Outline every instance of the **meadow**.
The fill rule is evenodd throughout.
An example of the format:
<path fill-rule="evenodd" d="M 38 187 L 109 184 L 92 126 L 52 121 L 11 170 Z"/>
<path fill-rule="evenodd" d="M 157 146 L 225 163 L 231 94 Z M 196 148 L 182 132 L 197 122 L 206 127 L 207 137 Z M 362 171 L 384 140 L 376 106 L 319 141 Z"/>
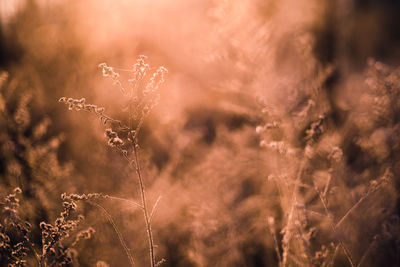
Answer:
<path fill-rule="evenodd" d="M 400 10 L 397 1 L 321 0 L 246 0 L 240 1 L 200 0 L 85 0 L 81 1 L 3 0 L 0 4 L 0 266 L 222 266 L 333 266 L 337 267 L 400 266 L 400 216 L 399 212 L 400 160 L 400 24 L 396 16 Z"/>

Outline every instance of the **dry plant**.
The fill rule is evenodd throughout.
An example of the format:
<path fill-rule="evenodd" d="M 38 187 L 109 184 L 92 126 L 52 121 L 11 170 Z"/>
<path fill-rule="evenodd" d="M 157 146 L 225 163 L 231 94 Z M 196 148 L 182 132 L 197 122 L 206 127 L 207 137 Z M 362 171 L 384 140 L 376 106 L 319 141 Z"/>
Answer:
<path fill-rule="evenodd" d="M 0 223 L 1 254 L 0 261 L 0 266 L 32 266 L 36 260 L 39 266 L 52 265 L 66 266 L 76 260 L 79 241 L 90 237 L 94 232 L 93 228 L 81 229 L 83 216 L 74 216 L 76 205 L 71 201 L 63 201 L 63 210 L 53 225 L 43 221 L 38 225 L 34 225 L 36 221 L 45 219 L 38 214 L 42 210 L 46 210 L 48 216 L 55 217 L 58 212 L 58 201 L 52 201 L 61 182 L 66 185 L 70 185 L 67 179 L 71 172 L 71 165 L 59 163 L 57 155 L 58 149 L 63 140 L 63 135 L 51 136 L 48 129 L 51 124 L 49 117 L 37 116 L 30 106 L 34 104 L 33 93 L 26 89 L 25 83 L 3 71 L 0 75 L 0 124 L 3 130 L 0 134 L 1 145 L 0 154 L 1 163 L 8 168 L 1 170 L 1 194 L 5 196 L 0 201 L 1 210 Z M 10 188 L 15 188 L 13 193 L 5 192 Z M 23 192 L 23 200 L 20 204 L 20 199 Z M 41 244 L 37 239 L 41 235 Z"/>
<path fill-rule="evenodd" d="M 150 264 L 151 267 L 158 266 L 166 260 L 156 261 L 151 220 L 159 200 L 158 198 L 151 210 L 147 200 L 144 180 L 140 162 L 138 135 L 145 119 L 153 108 L 157 105 L 160 96 L 158 92 L 160 86 L 164 81 L 164 77 L 167 71 L 164 67 L 159 67 L 149 78 L 150 66 L 145 62 L 146 56 L 140 56 L 134 65 L 131 72 L 132 78 L 128 80 L 129 85 L 126 89 L 119 77 L 120 76 L 113 68 L 104 63 L 99 64 L 99 67 L 102 71 L 103 76 L 112 79 L 114 85 L 118 87 L 121 93 L 127 100 L 127 105 L 126 110 L 128 117 L 127 123 L 113 118 L 105 113 L 105 108 L 91 104 L 87 104 L 85 98 L 77 99 L 62 97 L 59 101 L 68 105 L 69 109 L 78 111 L 83 110 L 95 114 L 101 121 L 104 125 L 110 127 L 105 130 L 105 135 L 108 140 L 108 145 L 118 150 L 127 161 L 129 165 L 136 173 L 138 181 L 141 199 L 141 204 L 133 203 L 144 211 L 143 212 L 148 241 Z M 132 266 L 136 265 L 135 264 L 133 257 L 116 225 L 113 221 L 111 215 L 101 206 L 97 203 L 91 202 L 94 205 L 103 210 L 116 231 Z M 88 200 L 88 196 L 78 195 L 70 195 L 66 198 L 78 200 Z M 118 199 L 119 198 L 106 196 L 110 198 Z"/>
<path fill-rule="evenodd" d="M 322 93 L 316 93 L 303 102 L 292 112 L 290 117 L 283 117 L 273 113 L 266 101 L 261 100 L 262 110 L 266 121 L 255 129 L 261 139 L 260 146 L 268 151 L 270 159 L 274 158 L 276 165 L 276 172 L 268 176 L 269 183 L 275 183 L 278 193 L 280 206 L 283 216 L 272 215 L 267 218 L 267 225 L 272 238 L 279 266 L 337 266 L 345 264 L 354 267 L 365 266 L 373 248 L 377 248 L 377 240 L 398 238 L 391 234 L 384 236 L 379 229 L 367 234 L 371 237 L 365 245 L 361 245 L 357 235 L 365 225 L 357 217 L 365 206 L 375 202 L 370 209 L 383 210 L 382 215 L 375 211 L 365 215 L 372 225 L 381 223 L 384 229 L 389 228 L 396 234 L 397 215 L 390 215 L 391 203 L 383 203 L 391 200 L 394 184 L 394 164 L 382 164 L 373 173 L 377 176 L 369 175 L 352 186 L 348 182 L 352 174 L 343 173 L 346 164 L 346 137 L 339 128 L 335 128 L 331 117 L 332 111 L 328 101 Z M 389 115 L 397 112 L 399 106 L 395 97 L 400 89 L 398 71 L 371 59 L 366 74 L 367 89 L 361 98 L 373 101 L 374 113 L 368 113 L 360 111 L 357 117 L 349 116 L 349 124 L 356 124 L 362 134 L 356 141 L 364 147 L 366 152 L 376 153 L 377 159 L 386 157 L 385 162 L 389 161 L 389 151 L 382 153 L 383 147 L 377 146 L 368 139 L 360 139 L 367 136 L 364 131 L 376 131 L 381 128 L 396 128 L 397 121 Z M 388 148 L 388 150 L 396 151 L 398 147 Z M 393 132 L 391 138 L 397 138 L 397 134 Z M 345 196 L 355 196 L 349 199 Z M 388 104 L 382 105 L 383 100 Z"/>
<path fill-rule="evenodd" d="M 9 266 L 29 266 L 33 263 L 27 260 L 34 258 L 39 266 L 69 266 L 75 261 L 78 253 L 76 249 L 78 245 L 82 240 L 91 238 L 95 230 L 91 227 L 78 231 L 76 231 L 85 218 L 82 215 L 72 216 L 78 206 L 71 199 L 62 201 L 63 206 L 63 210 L 53 224 L 42 222 L 40 224 L 42 242 L 41 249 L 37 247 L 32 239 L 32 226 L 30 222 L 22 218 L 19 213 L 20 205 L 19 197 L 17 195 L 22 193 L 21 188 L 15 188 L 13 193 L 7 195 L 1 203 L 2 209 L 2 214 L 0 224 L 0 247 L 1 255 L 0 262 Z"/>
<path fill-rule="evenodd" d="M 52 130 L 54 126 L 50 118 L 44 115 L 38 106 L 35 96 L 35 90 L 28 87 L 25 81 L 20 79 L 17 75 L 12 75 L 6 72 L 0 72 L 0 128 L 0 160 L 5 168 L 1 170 L 1 195 L 6 196 L 12 188 L 18 187 L 22 189 L 28 200 L 24 210 L 26 217 L 33 221 L 39 210 L 46 210 L 50 216 L 55 216 L 58 212 L 57 207 L 50 199 L 57 199 L 62 192 L 57 190 L 62 185 L 71 187 L 71 176 L 73 169 L 71 164 L 62 163 L 59 159 L 58 155 L 60 148 L 64 141 L 64 134 L 53 134 Z"/>
<path fill-rule="evenodd" d="M 2 62 L 12 78 L 0 77 L 0 107 L 0 196 L 6 196 L 0 204 L 2 231 L 1 265 L 68 265 L 99 266 L 157 265 L 155 257 L 168 259 L 165 266 L 400 266 L 399 172 L 400 148 L 400 71 L 371 59 L 364 74 L 359 72 L 367 61 L 362 57 L 353 62 L 354 56 L 369 54 L 376 39 L 383 43 L 390 29 L 378 22 L 388 14 L 372 7 L 380 5 L 359 1 L 277 0 L 211 1 L 112 1 L 92 0 L 70 3 L 33 0 L 11 22 L 8 33 L 0 31 L 0 41 L 17 39 L 13 53 L 18 54 L 15 68 Z M 149 120 L 158 122 L 147 128 L 146 117 L 159 100 L 158 92 L 165 70 L 153 71 L 142 56 L 128 72 L 133 78 L 128 81 L 115 65 L 99 64 L 100 72 L 115 85 L 114 91 L 104 87 L 107 99 L 88 102 L 103 86 L 91 86 L 99 82 L 93 71 L 101 57 L 123 65 L 141 50 L 148 55 L 162 55 L 175 72 L 167 96 Z M 104 125 L 104 131 L 82 125 L 80 110 L 95 115 Z M 112 155 L 103 155 L 104 143 L 99 144 L 97 137 L 104 132 Z M 61 96 L 79 97 L 59 99 L 73 112 L 66 114 L 53 99 Z M 394 62 L 399 55 L 371 55 L 385 62 Z M 94 233 L 88 225 L 96 229 L 96 235 L 91 240 L 77 241 Z M 23 195 L 9 194 L 16 187 L 22 188 Z M 350 10 L 362 4 L 361 14 Z M 263 95 L 263 101 L 257 105 L 256 95 Z M 383 13 L 371 19 L 366 13 Z M 193 33 L 201 38 L 201 42 L 193 41 Z M 166 201 L 155 201 L 161 193 Z M 60 193 L 64 207 L 60 213 Z M 81 222 L 79 214 L 83 214 L 88 218 Z M 380 1 L 389 8 L 391 1 Z M 5 51 L 0 43 L 0 58 Z M 95 87 L 96 93 L 84 90 Z M 25 237 L 35 245 L 33 250 Z M 17 209 L 17 196 L 21 200 Z"/>

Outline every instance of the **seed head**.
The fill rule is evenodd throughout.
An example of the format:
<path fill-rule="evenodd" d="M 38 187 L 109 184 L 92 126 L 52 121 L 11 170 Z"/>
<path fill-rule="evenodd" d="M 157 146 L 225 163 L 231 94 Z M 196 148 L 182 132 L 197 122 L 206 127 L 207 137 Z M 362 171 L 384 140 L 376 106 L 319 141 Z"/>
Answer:
<path fill-rule="evenodd" d="M 22 192 L 22 190 L 18 187 L 17 186 L 14 190 L 14 193 L 17 194 L 21 194 Z"/>

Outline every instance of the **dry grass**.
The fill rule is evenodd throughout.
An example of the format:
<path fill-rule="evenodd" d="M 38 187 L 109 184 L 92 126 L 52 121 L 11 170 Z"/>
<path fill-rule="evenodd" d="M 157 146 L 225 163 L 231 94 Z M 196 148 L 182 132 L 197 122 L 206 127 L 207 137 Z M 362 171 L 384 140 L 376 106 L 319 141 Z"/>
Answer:
<path fill-rule="evenodd" d="M 65 4 L 31 0 L 2 20 L 0 35 L 0 194 L 0 265 L 25 266 L 247 266 L 400 266 L 399 172 L 400 138 L 400 78 L 398 44 L 394 35 L 399 23 L 390 18 L 399 7 L 390 1 L 331 1 L 303 0 L 261 1 L 255 0 L 233 1 L 128 1 L 88 0 Z M 150 66 L 168 66 L 168 78 L 164 68 L 157 69 Z"/>

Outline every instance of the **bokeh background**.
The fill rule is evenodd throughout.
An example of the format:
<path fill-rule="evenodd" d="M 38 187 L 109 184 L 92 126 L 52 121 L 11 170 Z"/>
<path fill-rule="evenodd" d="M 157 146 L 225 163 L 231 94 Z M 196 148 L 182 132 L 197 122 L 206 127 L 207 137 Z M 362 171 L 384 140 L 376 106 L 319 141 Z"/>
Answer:
<path fill-rule="evenodd" d="M 362 203 L 336 234 L 329 233 L 326 221 L 309 217 L 307 229 L 319 229 L 310 246 L 312 255 L 323 245 L 339 238 L 345 241 L 357 263 L 369 249 L 362 264 L 366 266 L 399 266 L 400 230 L 399 211 L 400 97 L 400 2 L 395 0 L 251 0 L 235 1 L 213 0 L 85 0 L 81 1 L 45 0 L 0 0 L 0 68 L 2 72 L 0 102 L 0 195 L 5 196 L 17 186 L 22 189 L 21 203 L 23 216 L 34 225 L 33 238 L 40 245 L 40 231 L 37 227 L 41 221 L 54 221 L 61 210 L 60 193 L 83 193 L 98 192 L 139 201 L 137 180 L 119 154 L 105 144 L 104 127 L 96 117 L 86 112 L 69 111 L 65 105 L 58 103 L 60 97 L 86 98 L 86 102 L 105 107 L 108 114 L 124 120 L 124 99 L 112 82 L 102 77 L 98 64 L 104 62 L 116 68 L 122 79 L 129 79 L 129 72 L 139 55 L 146 55 L 152 67 L 165 66 L 169 72 L 160 90 L 160 103 L 146 120 L 140 136 L 142 159 L 149 202 L 153 203 L 162 196 L 153 220 L 157 257 L 167 259 L 163 266 L 276 266 L 278 262 L 267 218 L 276 218 L 278 232 L 283 229 L 288 205 L 279 193 L 276 177 L 292 177 L 304 160 L 307 131 L 320 116 L 324 116 L 323 133 L 315 143 L 312 155 L 308 156 L 302 182 L 322 181 L 335 176 L 331 202 L 332 213 L 339 218 L 361 198 L 371 183 L 389 170 L 391 182 Z M 74 266 L 95 266 L 101 261 L 112 266 L 129 266 L 128 260 L 112 227 L 99 210 L 81 203 L 78 209 L 86 216 L 85 224 L 96 229 L 94 237 L 80 245 Z M 120 202 L 106 200 L 102 202 L 116 221 L 139 266 L 148 265 L 146 235 L 141 211 Z M 285 142 L 295 155 L 283 156 L 260 144 Z M 307 208 L 323 211 L 315 195 L 304 189 L 302 201 Z M 335 166 L 326 159 L 335 147 L 342 152 Z M 259 132 L 255 127 L 277 122 L 280 128 Z M 346 266 L 345 256 L 339 253 L 334 266 Z M 291 266 L 303 265 L 293 260 Z M 281 241 L 284 233 L 278 233 Z"/>

